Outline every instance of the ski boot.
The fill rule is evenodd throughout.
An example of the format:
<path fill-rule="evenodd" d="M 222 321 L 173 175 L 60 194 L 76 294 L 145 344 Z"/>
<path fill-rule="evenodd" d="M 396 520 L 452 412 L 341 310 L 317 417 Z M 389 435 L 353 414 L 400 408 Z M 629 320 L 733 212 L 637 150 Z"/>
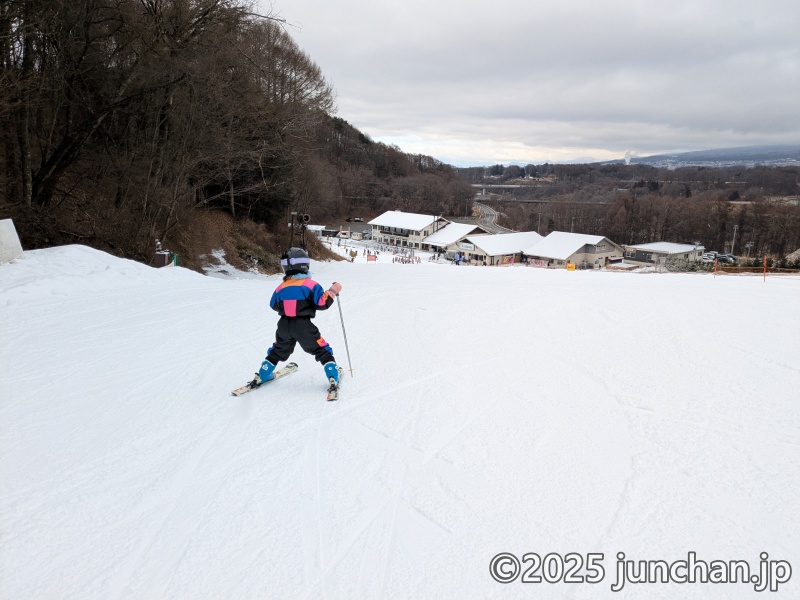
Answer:
<path fill-rule="evenodd" d="M 255 377 L 248 385 L 251 387 L 258 387 L 263 383 L 269 381 L 274 378 L 275 365 L 266 359 L 262 364 L 258 373 L 256 373 Z"/>
<path fill-rule="evenodd" d="M 342 371 L 335 362 L 329 362 L 323 365 L 329 383 L 327 401 L 333 401 L 338 400 L 339 392 L 339 384 Z"/>

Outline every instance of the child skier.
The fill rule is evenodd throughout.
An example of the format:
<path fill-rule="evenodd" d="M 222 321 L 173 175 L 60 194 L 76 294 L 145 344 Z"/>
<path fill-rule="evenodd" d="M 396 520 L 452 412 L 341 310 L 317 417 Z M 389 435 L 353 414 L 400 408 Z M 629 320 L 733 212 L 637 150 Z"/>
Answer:
<path fill-rule="evenodd" d="M 331 349 L 311 320 L 316 315 L 316 311 L 329 309 L 342 288 L 341 284 L 334 282 L 328 290 L 323 290 L 322 286 L 311 278 L 309 270 L 310 260 L 305 250 L 293 246 L 282 256 L 281 265 L 285 274 L 283 281 L 273 292 L 269 306 L 280 314 L 274 344 L 270 348 L 254 380 L 249 384 L 254 387 L 274 378 L 275 367 L 280 362 L 288 359 L 298 342 L 305 352 L 314 355 L 315 359 L 322 364 L 331 389 L 338 390 L 339 378 L 339 370 Z"/>

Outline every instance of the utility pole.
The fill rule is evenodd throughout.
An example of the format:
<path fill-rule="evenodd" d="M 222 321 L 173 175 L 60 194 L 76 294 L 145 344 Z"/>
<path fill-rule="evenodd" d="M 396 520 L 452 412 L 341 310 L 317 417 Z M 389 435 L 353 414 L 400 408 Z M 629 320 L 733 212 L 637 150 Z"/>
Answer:
<path fill-rule="evenodd" d="M 735 242 L 738 225 L 734 225 L 733 242 L 732 240 L 731 253 L 733 255 L 735 255 L 734 249 L 735 247 Z"/>

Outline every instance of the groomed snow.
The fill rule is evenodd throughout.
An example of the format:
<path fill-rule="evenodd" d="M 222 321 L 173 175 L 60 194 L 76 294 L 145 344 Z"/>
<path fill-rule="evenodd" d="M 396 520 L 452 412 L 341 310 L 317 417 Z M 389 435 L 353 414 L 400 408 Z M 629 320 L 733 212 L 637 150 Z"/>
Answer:
<path fill-rule="evenodd" d="M 744 560 L 758 570 L 760 552 L 794 565 L 793 576 L 774 597 L 800 598 L 800 402 L 800 281 L 796 278 L 621 273 L 394 263 L 383 253 L 376 262 L 313 264 L 320 283 L 342 282 L 341 306 L 354 369 L 338 403 L 325 403 L 322 369 L 298 349 L 298 373 L 238 399 L 228 394 L 251 377 L 271 342 L 277 317 L 266 305 L 279 277 L 218 278 L 174 268 L 154 269 L 77 245 L 30 252 L 0 269 L 0 597 L 12 599 L 307 598 L 662 598 L 733 599 L 762 597 L 751 584 L 630 584 L 619 594 L 611 593 L 618 551 L 635 560 L 685 560 L 691 550 L 702 560 Z M 497 584 L 489 574 L 490 559 L 498 553 L 603 553 L 606 576 L 599 584 Z M 342 364 L 348 369 L 338 306 L 315 319 Z"/>

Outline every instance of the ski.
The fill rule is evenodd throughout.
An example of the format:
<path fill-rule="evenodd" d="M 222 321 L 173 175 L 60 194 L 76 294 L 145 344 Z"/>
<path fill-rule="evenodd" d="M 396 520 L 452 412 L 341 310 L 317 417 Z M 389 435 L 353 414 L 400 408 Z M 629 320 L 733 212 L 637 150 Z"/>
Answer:
<path fill-rule="evenodd" d="M 240 396 L 256 389 L 266 384 L 274 381 L 297 371 L 298 367 L 296 363 L 292 362 L 279 369 L 274 370 L 274 377 L 267 381 L 254 386 L 252 381 L 247 384 L 246 385 L 236 389 L 231 392 L 233 396 Z"/>
<path fill-rule="evenodd" d="M 342 378 L 343 380 L 343 371 L 342 367 L 338 367 L 339 375 L 339 382 L 338 384 L 331 381 L 329 387 L 327 391 L 327 401 L 337 401 L 339 398 L 339 394 Z"/>

